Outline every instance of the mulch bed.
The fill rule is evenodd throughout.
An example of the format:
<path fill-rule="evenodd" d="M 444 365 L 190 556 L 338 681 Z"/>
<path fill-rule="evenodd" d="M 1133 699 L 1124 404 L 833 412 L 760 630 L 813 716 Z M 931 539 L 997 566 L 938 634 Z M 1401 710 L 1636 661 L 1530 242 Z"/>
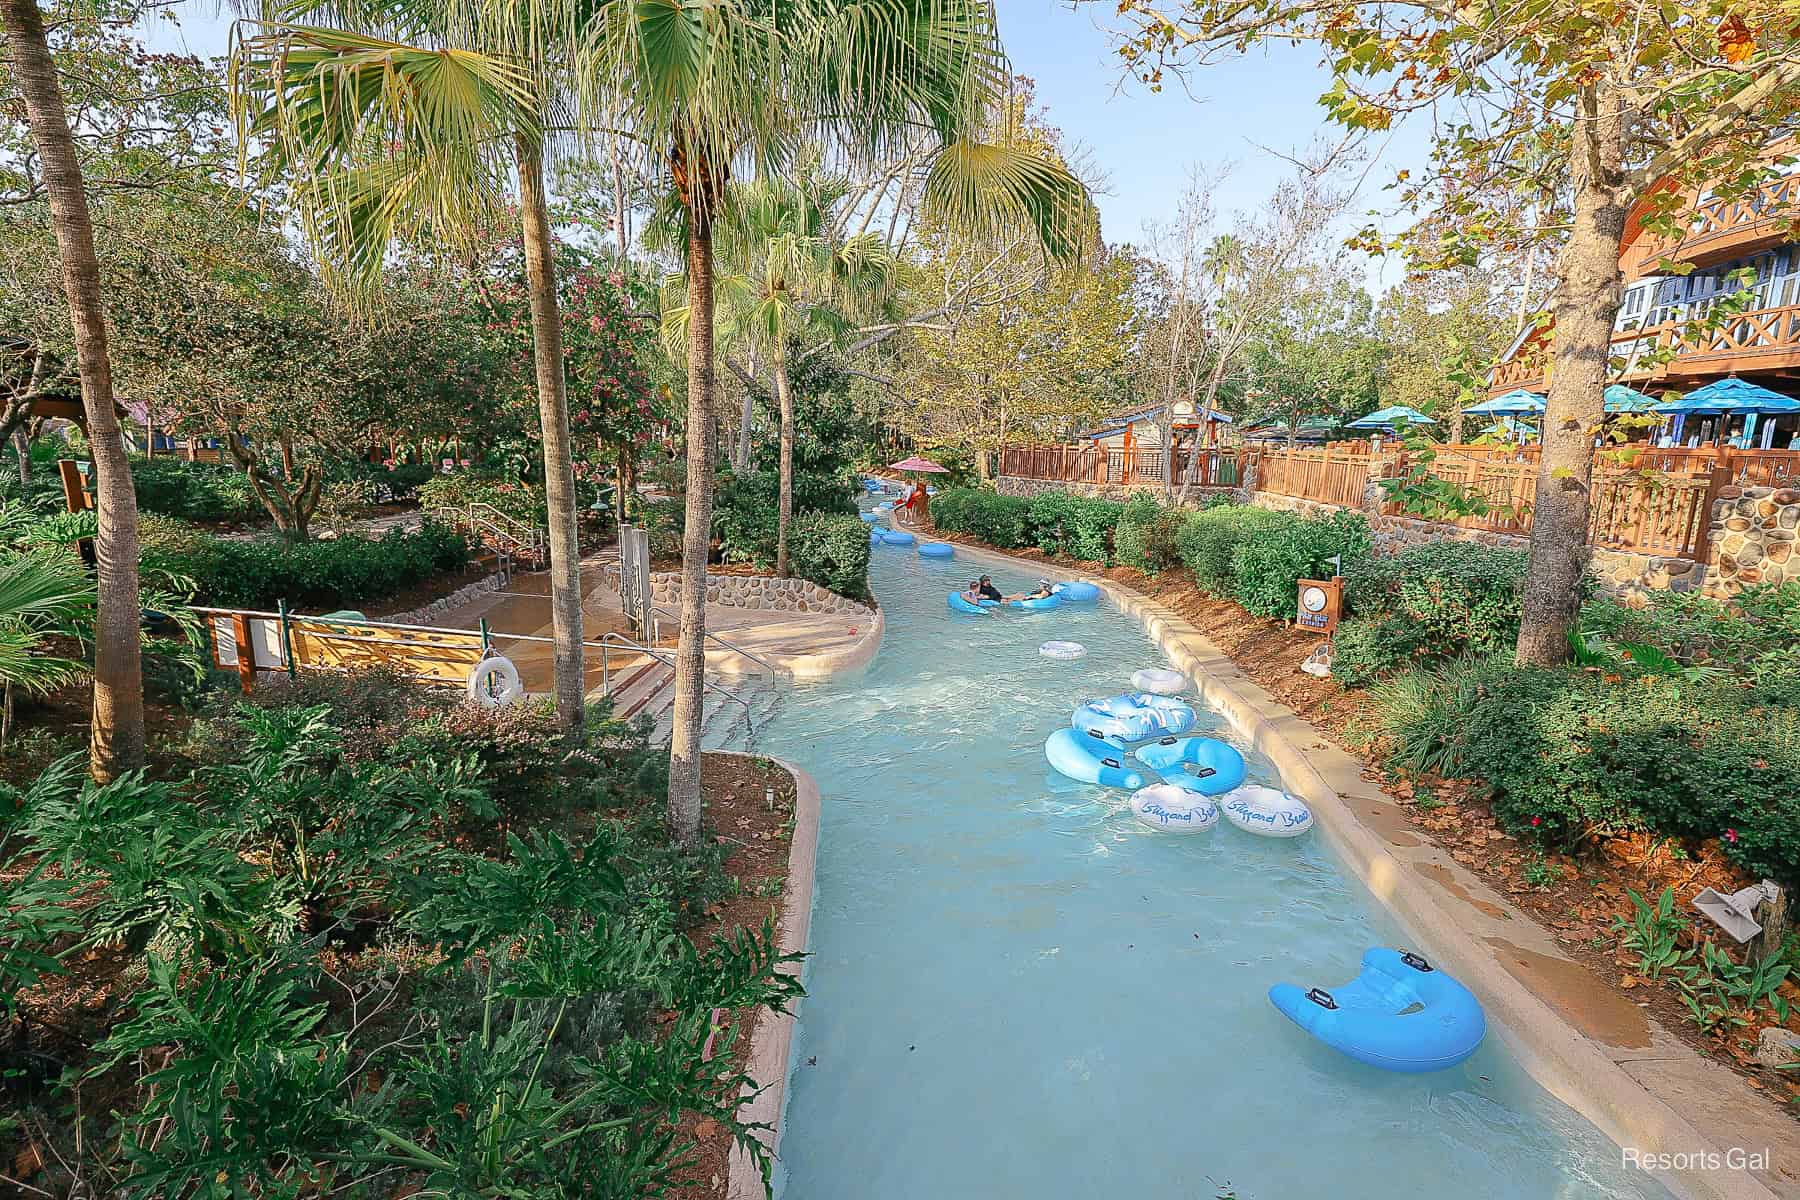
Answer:
<path fill-rule="evenodd" d="M 1639 833 L 1592 840 L 1575 854 L 1541 853 L 1502 830 L 1491 812 L 1482 782 L 1390 772 L 1369 758 L 1357 723 L 1365 708 L 1364 693 L 1299 671 L 1300 662 L 1320 642 L 1319 634 L 1249 614 L 1236 603 L 1200 594 L 1185 571 L 1175 570 L 1151 577 L 1129 567 L 1103 568 L 1030 550 L 990 550 L 1105 578 L 1155 600 L 1187 619 L 1272 696 L 1352 749 L 1364 764 L 1364 778 L 1376 783 L 1403 808 L 1414 827 L 1544 925 L 1573 958 L 1692 1047 L 1730 1066 L 1800 1120 L 1800 1075 L 1763 1067 L 1753 1059 L 1759 1031 L 1774 1022 L 1765 1008 L 1749 1026 L 1724 1039 L 1700 1033 L 1673 987 L 1635 975 L 1635 960 L 1617 948 L 1611 922 L 1632 912 L 1628 888 L 1652 901 L 1670 886 L 1683 904 L 1705 886 L 1728 892 L 1753 883 L 1724 859 L 1716 839 L 1694 844 Z M 1784 982 L 1779 993 L 1800 1013 L 1800 978 Z"/>
<path fill-rule="evenodd" d="M 715 936 L 730 936 L 740 929 L 759 929 L 771 915 L 779 927 L 796 804 L 796 784 L 789 771 L 769 759 L 707 752 L 702 758 L 702 788 L 706 798 L 708 824 L 718 838 L 738 846 L 725 867 L 739 882 L 738 894 L 707 910 L 704 921 L 689 931 L 689 937 L 702 947 Z M 696 1160 L 682 1172 L 679 1193 L 723 1198 L 727 1193 L 729 1155 L 733 1138 L 716 1123 L 687 1116 L 682 1123 L 682 1134 L 697 1143 Z M 729 1012 L 721 1025 L 733 1035 L 728 1052 L 735 1067 L 743 1069 L 751 1049 L 752 1012 Z"/>

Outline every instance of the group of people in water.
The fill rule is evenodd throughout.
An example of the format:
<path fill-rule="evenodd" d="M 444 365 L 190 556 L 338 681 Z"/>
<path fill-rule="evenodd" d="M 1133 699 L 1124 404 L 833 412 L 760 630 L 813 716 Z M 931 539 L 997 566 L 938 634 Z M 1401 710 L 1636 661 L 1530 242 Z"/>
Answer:
<path fill-rule="evenodd" d="M 971 580 L 962 597 L 972 604 L 979 604 L 984 601 L 1003 603 L 1022 600 L 1036 600 L 1045 598 L 1053 594 L 1051 580 L 1039 578 L 1035 591 L 1013 595 L 1003 595 L 993 583 L 989 575 L 983 574 L 976 580 Z"/>

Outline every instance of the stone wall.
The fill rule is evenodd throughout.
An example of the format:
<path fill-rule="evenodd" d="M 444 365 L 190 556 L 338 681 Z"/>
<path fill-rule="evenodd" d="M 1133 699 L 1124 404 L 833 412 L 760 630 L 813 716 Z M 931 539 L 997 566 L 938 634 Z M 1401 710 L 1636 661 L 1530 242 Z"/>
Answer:
<path fill-rule="evenodd" d="M 867 613 L 870 606 L 840 596 L 810 581 L 794 578 L 783 580 L 768 576 L 707 574 L 707 604 L 723 607 L 757 610 L 832 613 Z M 680 601 L 681 572 L 653 572 L 651 578 L 652 603 L 666 607 L 677 606 Z M 617 592 L 618 570 L 609 565 L 603 572 L 608 586 Z"/>
<path fill-rule="evenodd" d="M 1728 597 L 1750 585 L 1800 579 L 1800 557 L 1795 554 L 1796 533 L 1800 526 L 1800 489 L 1728 486 L 1721 489 L 1712 514 L 1710 577 L 1706 590 L 1709 595 Z"/>

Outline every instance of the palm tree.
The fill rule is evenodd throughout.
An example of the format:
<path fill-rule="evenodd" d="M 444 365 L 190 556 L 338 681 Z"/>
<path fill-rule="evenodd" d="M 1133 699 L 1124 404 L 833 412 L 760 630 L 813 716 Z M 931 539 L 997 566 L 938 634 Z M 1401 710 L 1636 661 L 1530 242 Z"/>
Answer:
<path fill-rule="evenodd" d="M 445 33 L 453 15 L 439 6 L 403 1 L 369 8 L 334 6 L 341 19 L 395 36 L 295 24 L 271 24 L 233 48 L 233 107 L 242 140 L 269 139 L 279 164 L 295 176 L 302 215 L 329 279 L 353 299 L 367 299 L 393 240 L 426 232 L 454 242 L 469 242 L 500 216 L 511 174 L 516 186 L 533 330 L 534 372 L 543 448 L 549 535 L 555 702 L 560 726 L 574 730 L 583 720 L 585 692 L 579 549 L 561 321 L 545 186 L 544 152 L 550 91 L 522 59 L 493 46 L 468 47 Z"/>
<path fill-rule="evenodd" d="M 105 311 L 101 296 L 100 270 L 84 183 L 37 0 L 0 0 L 0 27 L 7 35 L 8 52 L 39 159 L 60 257 L 82 388 L 85 425 L 95 467 L 99 527 L 95 541 L 98 600 L 93 700 L 90 727 L 90 770 L 102 783 L 144 762 L 145 738 L 140 642 L 138 515 L 134 488 L 115 407 Z"/>
<path fill-rule="evenodd" d="M 14 690 L 43 694 L 75 682 L 88 673 L 83 662 L 44 653 L 43 640 L 50 634 L 72 635 L 89 627 L 94 615 L 95 589 L 72 554 L 45 551 L 0 561 L 0 744 L 4 744 L 10 730 Z"/>
<path fill-rule="evenodd" d="M 732 269 L 717 281 L 725 341 L 749 341 L 770 363 L 771 388 L 780 418 L 779 488 L 776 575 L 790 577 L 788 536 L 793 510 L 793 460 L 796 430 L 790 375 L 790 346 L 804 336 L 818 350 L 851 330 L 850 318 L 868 316 L 892 295 L 898 264 L 879 235 L 867 232 L 842 238 L 831 216 L 848 191 L 842 179 L 807 175 L 799 183 L 766 178 L 732 188 L 725 206 L 726 221 L 720 228 L 720 258 Z M 686 339 L 687 306 L 674 304 L 665 307 L 665 336 Z"/>
<path fill-rule="evenodd" d="M 976 225 L 1029 223 L 1053 253 L 1073 256 L 1092 208 L 1085 190 L 1064 166 L 1013 144 L 987 142 L 1008 76 L 990 0 L 813 0 L 807 4 L 769 5 L 743 0 L 678 5 L 667 0 L 621 0 L 611 4 L 568 3 L 566 23 L 584 63 L 573 81 L 585 111 L 627 113 L 633 137 L 662 155 L 682 217 L 687 285 L 687 475 L 680 625 L 669 786 L 669 820 L 678 841 L 693 842 L 701 828 L 700 735 L 704 688 L 705 586 L 715 467 L 715 227 L 726 209 L 731 172 L 744 164 L 776 169 L 795 145 L 814 142 L 831 162 L 872 163 L 910 146 L 930 154 L 922 186 L 926 202 Z M 514 5 L 497 2 L 494 22 L 517 21 Z"/>

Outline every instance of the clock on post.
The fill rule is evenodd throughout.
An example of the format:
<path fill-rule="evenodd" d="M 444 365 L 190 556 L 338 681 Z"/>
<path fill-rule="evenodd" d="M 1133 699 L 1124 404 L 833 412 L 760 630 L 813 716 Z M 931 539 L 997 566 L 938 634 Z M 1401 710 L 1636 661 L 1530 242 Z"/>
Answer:
<path fill-rule="evenodd" d="M 1335 630 L 1340 618 L 1342 601 L 1343 580 L 1340 575 L 1327 580 L 1299 579 L 1298 587 L 1296 626 L 1327 634 Z"/>

